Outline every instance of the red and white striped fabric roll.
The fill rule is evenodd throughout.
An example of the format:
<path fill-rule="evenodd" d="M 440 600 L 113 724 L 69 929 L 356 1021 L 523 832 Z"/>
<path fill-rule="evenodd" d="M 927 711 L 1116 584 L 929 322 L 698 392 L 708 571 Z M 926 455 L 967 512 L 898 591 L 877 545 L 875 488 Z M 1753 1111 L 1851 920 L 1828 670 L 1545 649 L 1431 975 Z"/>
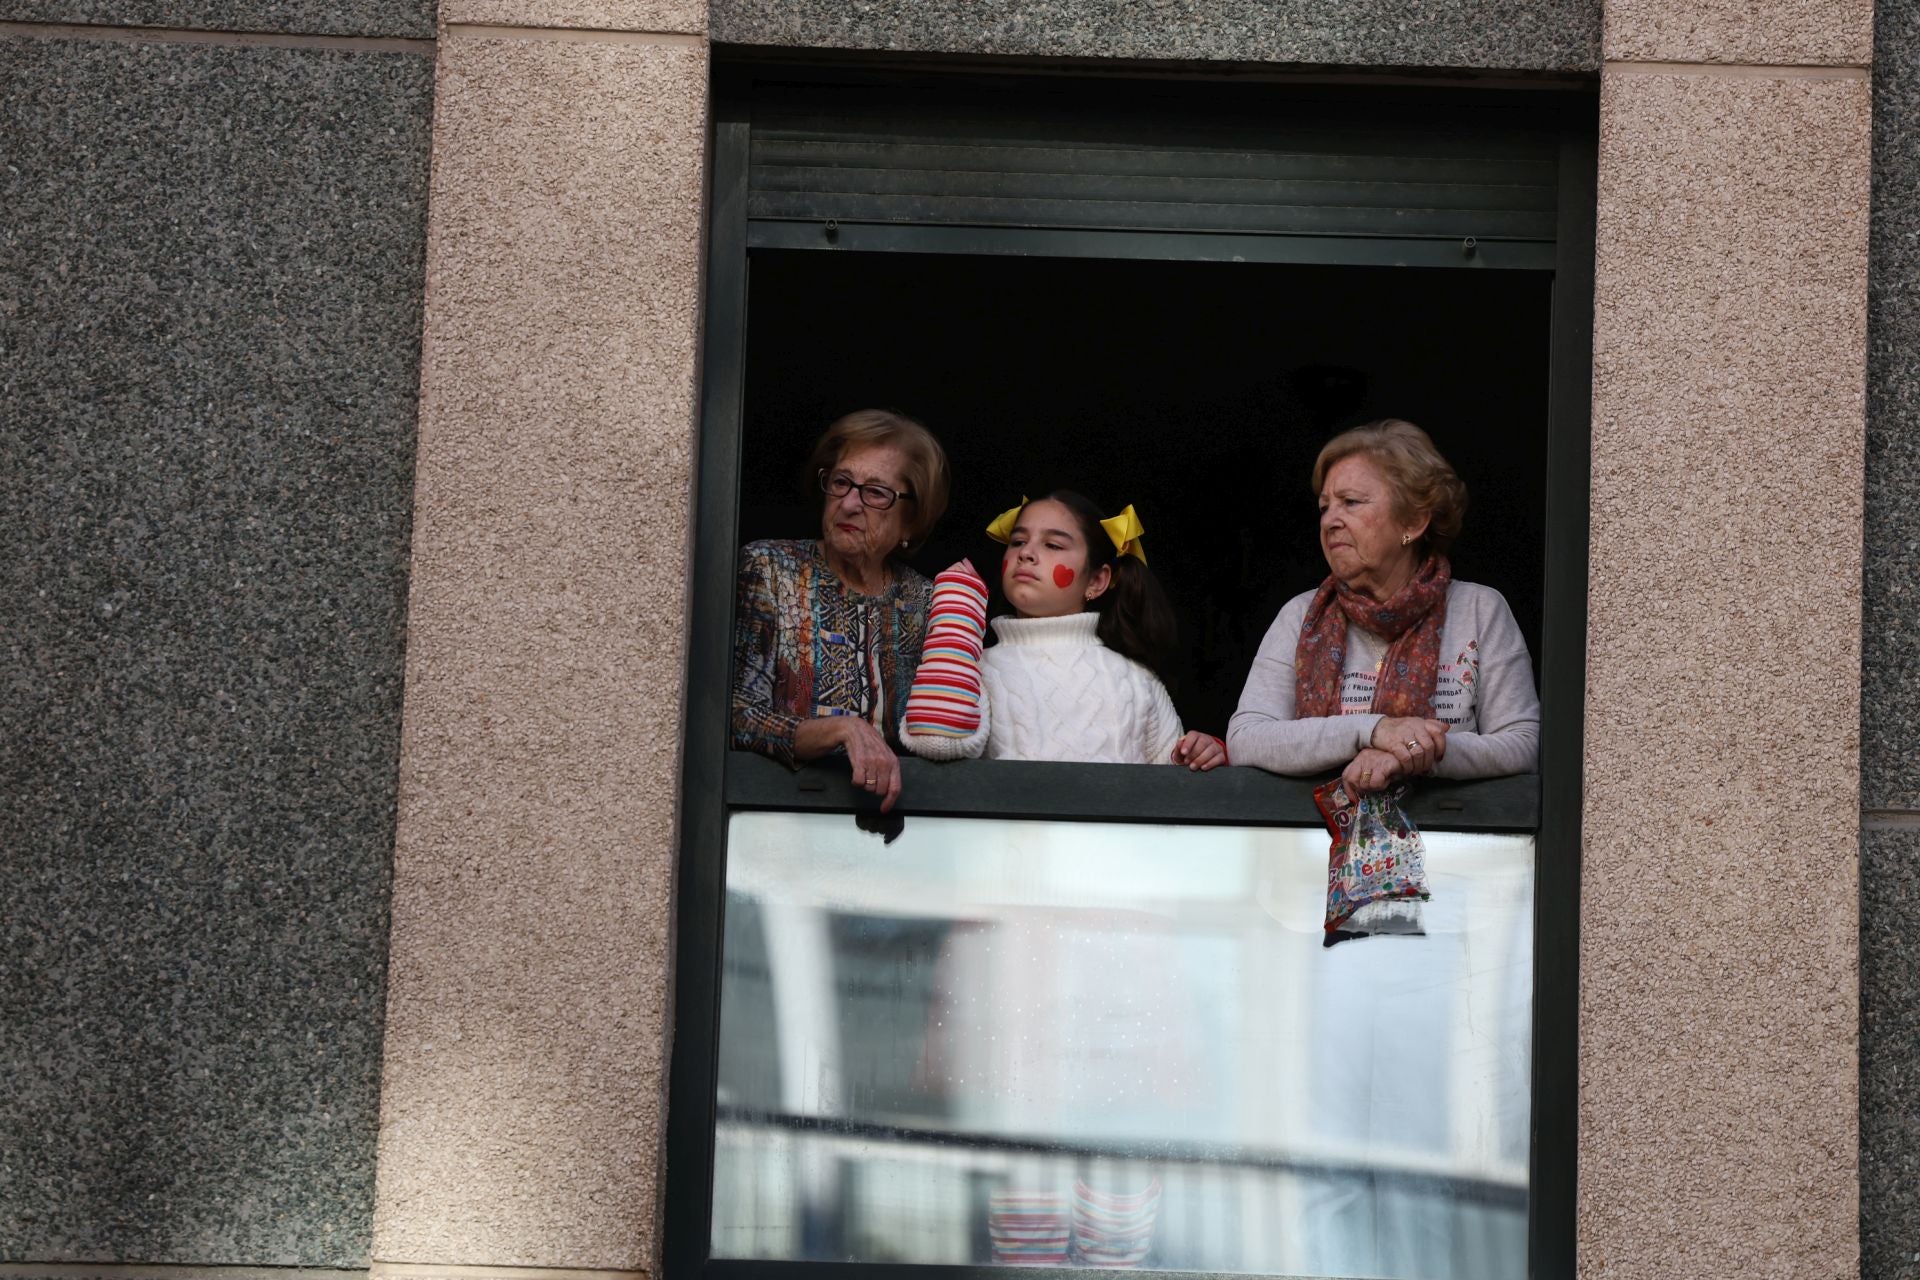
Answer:
<path fill-rule="evenodd" d="M 1081 1264 L 1092 1267 L 1139 1267 L 1151 1249 L 1162 1189 L 1157 1177 L 1143 1191 L 1126 1195 L 1094 1189 L 1082 1180 L 1075 1183 L 1072 1210 L 1073 1249 Z"/>
<path fill-rule="evenodd" d="M 936 575 L 920 663 L 908 699 L 902 727 L 909 734 L 957 738 L 970 737 L 979 730 L 981 690 L 980 662 L 986 625 L 987 590 L 985 582 L 969 560 L 963 560 Z"/>
<path fill-rule="evenodd" d="M 1004 1191 L 990 1194 L 988 1224 L 993 1262 L 1004 1265 L 1063 1265 L 1068 1257 L 1071 1230 L 1065 1197 L 1052 1192 Z"/>

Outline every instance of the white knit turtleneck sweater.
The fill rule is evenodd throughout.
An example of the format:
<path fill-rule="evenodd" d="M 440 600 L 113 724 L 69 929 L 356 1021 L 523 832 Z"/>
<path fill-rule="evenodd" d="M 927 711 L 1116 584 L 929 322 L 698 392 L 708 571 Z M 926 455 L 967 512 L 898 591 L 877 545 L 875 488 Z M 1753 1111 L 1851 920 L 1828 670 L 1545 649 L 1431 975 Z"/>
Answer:
<path fill-rule="evenodd" d="M 1115 763 L 1167 763 L 1184 731 L 1165 687 L 1147 668 L 1107 648 L 1097 637 L 1098 614 L 1090 612 L 1054 618 L 998 617 L 991 622 L 999 642 L 982 655 L 982 727 L 967 739 L 912 735 L 903 737 L 908 750 L 930 759 L 987 758 Z"/>

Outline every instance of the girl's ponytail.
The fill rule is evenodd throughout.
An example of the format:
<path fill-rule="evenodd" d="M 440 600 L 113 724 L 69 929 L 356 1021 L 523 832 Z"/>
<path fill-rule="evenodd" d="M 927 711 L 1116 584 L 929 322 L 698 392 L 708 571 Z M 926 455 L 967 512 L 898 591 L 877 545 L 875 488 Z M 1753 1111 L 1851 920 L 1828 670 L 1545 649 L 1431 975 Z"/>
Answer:
<path fill-rule="evenodd" d="M 1120 555 L 1110 561 L 1113 573 L 1112 586 L 1092 603 L 1101 616 L 1096 631 L 1103 644 L 1160 674 L 1177 641 L 1177 622 L 1165 593 L 1147 565 L 1131 555 Z"/>
<path fill-rule="evenodd" d="M 1176 646 L 1178 629 L 1175 615 L 1158 581 L 1143 561 L 1131 555 L 1118 555 L 1102 523 L 1098 508 L 1086 497 L 1072 490 L 1059 490 L 1047 495 L 1074 513 L 1089 551 L 1089 575 L 1105 564 L 1113 573 L 1110 587 L 1091 603 L 1098 615 L 1097 634 L 1103 645 L 1159 673 Z"/>

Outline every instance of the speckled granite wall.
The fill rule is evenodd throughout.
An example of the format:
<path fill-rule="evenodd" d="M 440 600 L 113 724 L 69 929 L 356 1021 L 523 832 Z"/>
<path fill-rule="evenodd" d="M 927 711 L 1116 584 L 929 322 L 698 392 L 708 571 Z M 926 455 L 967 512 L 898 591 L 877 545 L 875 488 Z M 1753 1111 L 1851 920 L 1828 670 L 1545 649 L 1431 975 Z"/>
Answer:
<path fill-rule="evenodd" d="M 1609 62 L 1643 60 L 1700 64 L 1743 64 L 1768 67 L 1865 66 L 1871 60 L 1874 6 L 1864 0 L 1607 0 L 1605 7 L 1605 51 Z"/>
<path fill-rule="evenodd" d="M 1601 0 L 1359 0 L 917 0 L 711 0 L 710 34 L 715 41 L 747 45 L 1042 57 L 1118 58 L 1505 70 L 1593 71 L 1599 64 Z"/>
<path fill-rule="evenodd" d="M 1916 1227 L 1916 1206 L 1920 1201 L 1920 977 L 1920 835 L 1920 830 L 1868 830 L 1863 841 L 1861 1114 L 1862 1136 L 1860 1200 L 1863 1280 L 1908 1280 L 1920 1271 L 1920 1227 Z"/>
<path fill-rule="evenodd" d="M 23 38 L 0 27 L 0 210 L 0 577 L 5 580 L 0 699 L 0 882 L 0 1259 L 365 1266 L 368 1251 L 398 730 L 431 85 L 429 58 L 416 55 Z"/>
<path fill-rule="evenodd" d="M 707 21 L 706 0 L 443 0 L 439 11 L 445 23 L 494 24 L 547 29 L 599 30 L 612 32 L 702 34 Z"/>
<path fill-rule="evenodd" d="M 1869 321 L 1869 359 L 1865 531 L 1862 782 L 1868 827 L 1862 848 L 1861 1232 L 1865 1280 L 1904 1280 L 1920 1274 L 1920 749 L 1920 520 L 1920 66 L 1920 5 L 1883 2 L 1876 7 L 1874 98 L 1874 162 Z"/>
<path fill-rule="evenodd" d="M 1874 91 L 1874 152 L 1866 532 L 1866 613 L 1863 691 L 1863 801 L 1867 808 L 1920 812 L 1920 663 L 1920 4 L 1882 4 L 1879 10 Z M 1917 1188 L 1916 1221 L 1920 1221 L 1920 1192 Z"/>
<path fill-rule="evenodd" d="M 7 0 L 5 19 L 20 22 L 91 24 L 231 32 L 376 37 L 432 38 L 436 20 L 433 0 L 153 0 Z"/>
<path fill-rule="evenodd" d="M 1851 677 L 1858 661 L 1870 107 L 1865 71 L 1679 65 L 1696 46 L 1648 47 L 1639 24 L 1619 52 L 1663 65 L 1607 68 L 1603 81 L 1596 271 L 1590 604 L 1582 889 L 1578 1240 L 1580 1273 L 1620 1280 L 1769 1275 L 1838 1280 L 1858 1274 L 1858 697 Z M 1776 64 L 1801 55 L 1785 34 L 1773 51 L 1758 20 L 1732 46 Z M 1856 31 L 1865 0 L 1826 6 L 1835 25 Z M 1677 32 L 1698 6 L 1676 0 L 1666 7 Z"/>
<path fill-rule="evenodd" d="M 664 1119 L 691 487 L 709 51 L 698 36 L 451 30 L 440 47 L 400 822 L 396 841 L 391 983 L 374 1254 L 377 1263 L 648 1270 L 654 1265 Z M 526 2 L 527 17 L 558 24 L 575 5 Z"/>

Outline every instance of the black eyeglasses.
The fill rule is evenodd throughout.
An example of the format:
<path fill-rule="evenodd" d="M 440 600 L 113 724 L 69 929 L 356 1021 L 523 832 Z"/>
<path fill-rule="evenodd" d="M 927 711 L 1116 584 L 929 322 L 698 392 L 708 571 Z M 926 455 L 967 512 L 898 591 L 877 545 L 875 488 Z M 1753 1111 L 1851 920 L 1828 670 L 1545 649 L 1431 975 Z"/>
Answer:
<path fill-rule="evenodd" d="M 915 500 L 913 494 L 900 492 L 881 484 L 856 484 L 850 476 L 837 472 L 831 475 L 822 468 L 819 473 L 819 482 L 822 492 L 835 499 L 843 498 L 850 490 L 859 490 L 861 503 L 868 508 L 883 510 L 890 508 L 899 500 Z"/>

